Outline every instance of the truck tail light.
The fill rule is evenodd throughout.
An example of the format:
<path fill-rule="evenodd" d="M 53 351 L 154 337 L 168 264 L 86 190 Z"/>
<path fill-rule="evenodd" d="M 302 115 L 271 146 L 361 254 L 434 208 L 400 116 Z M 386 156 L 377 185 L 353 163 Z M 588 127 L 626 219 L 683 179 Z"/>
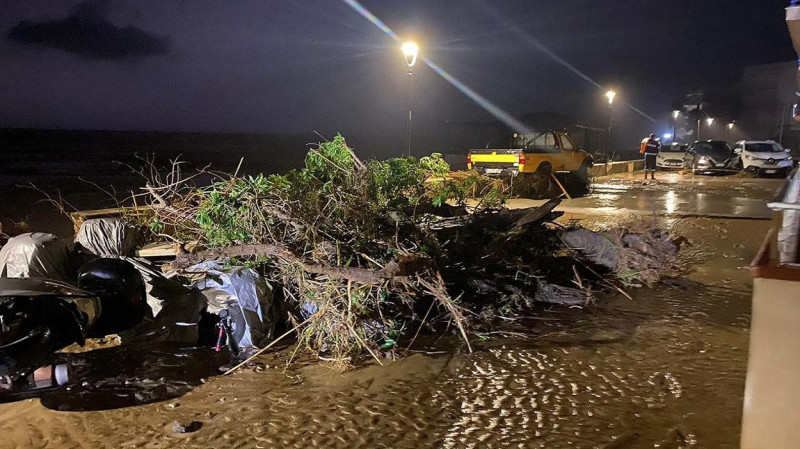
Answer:
<path fill-rule="evenodd" d="M 518 156 L 518 161 L 519 165 L 524 165 L 526 161 L 526 158 L 524 153 L 520 153 Z"/>
<path fill-rule="evenodd" d="M 472 164 L 471 153 L 468 153 L 467 156 L 467 165 Z"/>

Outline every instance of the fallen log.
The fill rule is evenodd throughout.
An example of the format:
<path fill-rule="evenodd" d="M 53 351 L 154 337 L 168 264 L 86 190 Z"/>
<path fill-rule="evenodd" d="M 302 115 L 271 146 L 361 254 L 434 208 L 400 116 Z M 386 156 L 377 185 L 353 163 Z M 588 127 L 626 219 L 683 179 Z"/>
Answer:
<path fill-rule="evenodd" d="M 348 280 L 363 284 L 379 284 L 396 277 L 405 277 L 425 271 L 433 265 L 431 260 L 423 257 L 409 257 L 401 256 L 398 260 L 389 262 L 382 269 L 377 270 L 355 267 L 332 266 L 305 261 L 290 250 L 280 245 L 256 244 L 252 245 L 238 245 L 222 248 L 205 250 L 192 253 L 179 253 L 170 268 L 178 270 L 185 269 L 202 262 L 220 260 L 238 257 L 263 256 L 275 257 L 287 263 L 300 265 L 304 271 L 309 273 Z"/>

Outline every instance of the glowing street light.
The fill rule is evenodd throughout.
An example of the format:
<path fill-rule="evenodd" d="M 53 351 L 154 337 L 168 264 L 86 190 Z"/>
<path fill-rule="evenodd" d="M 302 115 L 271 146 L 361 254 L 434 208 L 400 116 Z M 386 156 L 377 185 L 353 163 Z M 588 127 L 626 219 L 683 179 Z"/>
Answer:
<path fill-rule="evenodd" d="M 411 41 L 408 41 L 402 44 L 401 49 L 405 57 L 407 65 L 410 68 L 414 66 L 416 62 L 419 52 L 419 48 L 417 44 Z"/>
<path fill-rule="evenodd" d="M 605 95 L 608 99 L 609 106 L 611 106 L 613 103 L 615 96 L 617 95 L 616 92 L 609 90 Z"/>
<path fill-rule="evenodd" d="M 677 121 L 680 115 L 680 110 L 674 110 L 672 114 L 673 119 Z"/>
<path fill-rule="evenodd" d="M 734 125 L 734 123 L 730 122 L 732 123 L 728 123 L 727 127 L 729 131 L 730 130 L 733 129 Z"/>
<path fill-rule="evenodd" d="M 706 119 L 706 122 L 709 127 L 713 125 L 714 120 L 715 119 L 710 117 Z"/>
<path fill-rule="evenodd" d="M 669 133 L 667 133 L 663 134 L 663 140 L 668 140 L 672 138 L 673 136 L 673 135 Z"/>
<path fill-rule="evenodd" d="M 408 105 L 407 128 L 407 157 L 411 157 L 411 131 L 412 115 L 413 93 L 413 67 L 416 63 L 419 52 L 419 46 L 410 40 L 402 44 L 401 49 L 404 55 L 406 63 L 408 68 L 407 73 L 409 76 L 409 94 Z"/>

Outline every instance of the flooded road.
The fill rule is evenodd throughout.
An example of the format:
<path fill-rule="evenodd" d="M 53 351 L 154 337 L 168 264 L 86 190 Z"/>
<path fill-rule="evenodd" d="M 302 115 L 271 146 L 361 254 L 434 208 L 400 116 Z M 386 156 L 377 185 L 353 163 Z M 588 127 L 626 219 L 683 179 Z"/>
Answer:
<path fill-rule="evenodd" d="M 695 217 L 771 219 L 773 214 L 766 206 L 765 200 L 771 200 L 782 183 L 782 179 L 738 176 L 698 176 L 676 173 L 660 173 L 658 181 L 644 181 L 635 174 L 626 174 L 595 178 L 592 183 L 591 195 L 563 200 L 556 210 L 571 213 L 587 215 L 605 214 L 614 215 L 654 215 L 676 217 Z M 511 207 L 533 207 L 543 204 L 544 200 L 514 199 L 509 202 Z"/>
<path fill-rule="evenodd" d="M 548 308 L 488 333 L 470 335 L 475 352 L 468 355 L 455 337 L 434 341 L 417 340 L 412 356 L 340 374 L 319 363 L 296 363 L 284 370 L 295 349 L 288 346 L 259 360 L 261 364 L 225 377 L 206 377 L 188 394 L 161 402 L 103 411 L 59 412 L 56 405 L 33 400 L 0 405 L 0 447 L 97 448 L 192 448 L 223 447 L 242 448 L 307 447 L 466 448 L 738 448 L 747 356 L 751 287 L 750 275 L 739 268 L 748 264 L 772 222 L 764 220 L 661 217 L 662 227 L 691 241 L 681 252 L 682 264 L 688 268 L 683 278 L 652 289 L 630 289 L 632 300 L 620 294 L 603 294 L 587 309 Z M 563 219 L 581 218 L 584 225 L 593 229 L 635 222 L 644 217 L 615 215 L 590 217 L 567 216 Z M 197 431 L 181 434 L 173 431 L 176 422 L 182 425 L 198 422 Z"/>

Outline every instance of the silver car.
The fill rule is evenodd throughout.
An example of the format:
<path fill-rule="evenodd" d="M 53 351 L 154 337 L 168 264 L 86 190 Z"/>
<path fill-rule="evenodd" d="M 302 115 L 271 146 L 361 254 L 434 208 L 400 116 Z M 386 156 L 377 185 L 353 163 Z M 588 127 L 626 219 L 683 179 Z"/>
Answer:
<path fill-rule="evenodd" d="M 660 169 L 664 170 L 671 169 L 682 169 L 684 166 L 684 158 L 688 144 L 673 143 L 668 146 L 663 146 L 656 159 L 656 166 Z"/>
<path fill-rule="evenodd" d="M 684 167 L 692 170 L 693 174 L 731 173 L 738 172 L 739 158 L 725 141 L 711 140 L 705 141 L 696 141 L 689 146 L 684 157 Z"/>

